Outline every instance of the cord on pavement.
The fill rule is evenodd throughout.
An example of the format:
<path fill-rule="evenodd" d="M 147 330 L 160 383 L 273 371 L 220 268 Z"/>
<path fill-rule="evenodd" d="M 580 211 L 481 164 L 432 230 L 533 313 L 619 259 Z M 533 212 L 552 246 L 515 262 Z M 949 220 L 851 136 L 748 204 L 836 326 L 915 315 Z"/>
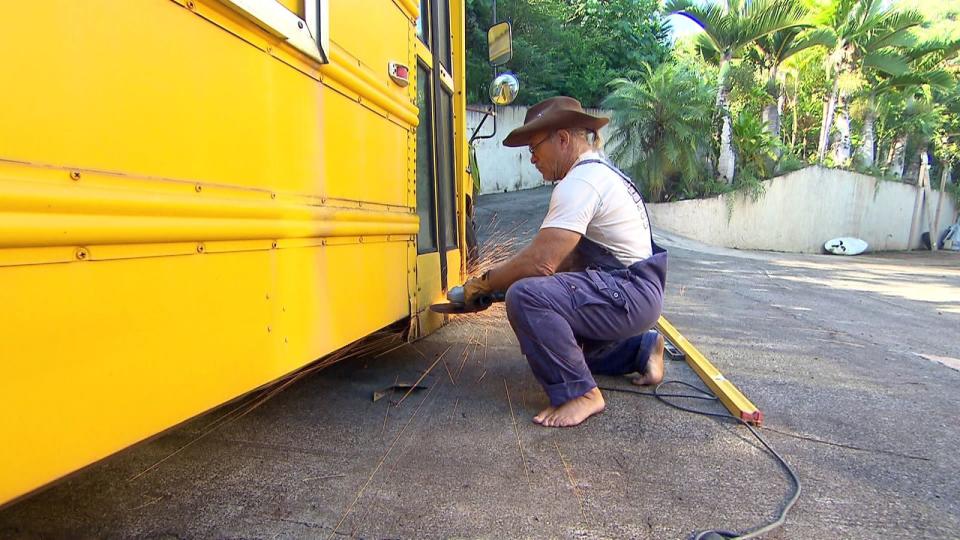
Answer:
<path fill-rule="evenodd" d="M 712 393 L 684 381 L 668 380 L 657 385 L 652 392 L 627 388 L 599 386 L 603 390 L 636 394 L 645 396 L 654 397 L 668 406 L 691 413 L 712 417 L 733 420 L 746 426 L 762 445 L 773 455 L 788 474 L 795 488 L 791 496 L 781 509 L 777 518 L 771 522 L 743 532 L 715 529 L 702 531 L 693 535 L 691 540 L 710 540 L 718 538 L 732 538 L 745 539 L 756 538 L 782 526 L 785 522 L 787 514 L 799 498 L 802 489 L 800 480 L 796 473 L 781 455 L 773 449 L 753 426 L 743 420 L 728 413 L 719 413 L 695 409 L 671 402 L 667 399 L 696 399 L 710 401 L 720 401 Z M 665 393 L 660 392 L 661 388 L 670 384 L 685 385 L 699 394 Z"/>

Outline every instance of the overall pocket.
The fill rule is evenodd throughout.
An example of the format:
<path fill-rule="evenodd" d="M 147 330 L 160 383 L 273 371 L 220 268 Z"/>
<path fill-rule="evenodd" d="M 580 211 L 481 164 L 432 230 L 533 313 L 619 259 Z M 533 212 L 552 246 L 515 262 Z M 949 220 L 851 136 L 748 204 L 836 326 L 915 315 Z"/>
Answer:
<path fill-rule="evenodd" d="M 626 297 L 621 286 L 617 281 L 615 277 L 606 272 L 591 269 L 587 269 L 586 273 L 589 278 L 594 290 L 592 292 L 599 296 L 604 304 L 609 304 L 620 308 L 626 311 L 628 309 Z"/>

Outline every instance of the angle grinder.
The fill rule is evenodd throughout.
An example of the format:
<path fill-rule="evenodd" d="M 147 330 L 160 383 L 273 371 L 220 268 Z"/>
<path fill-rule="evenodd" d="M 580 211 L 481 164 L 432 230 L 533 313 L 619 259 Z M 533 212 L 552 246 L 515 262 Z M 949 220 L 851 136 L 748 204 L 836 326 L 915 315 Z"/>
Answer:
<path fill-rule="evenodd" d="M 449 302 L 436 304 L 431 305 L 430 309 L 436 313 L 449 314 L 457 314 L 474 313 L 488 309 L 495 302 L 505 301 L 505 292 L 495 292 L 488 294 L 478 296 L 469 303 L 466 302 L 465 293 L 463 286 L 455 286 L 450 289 L 446 295 Z"/>

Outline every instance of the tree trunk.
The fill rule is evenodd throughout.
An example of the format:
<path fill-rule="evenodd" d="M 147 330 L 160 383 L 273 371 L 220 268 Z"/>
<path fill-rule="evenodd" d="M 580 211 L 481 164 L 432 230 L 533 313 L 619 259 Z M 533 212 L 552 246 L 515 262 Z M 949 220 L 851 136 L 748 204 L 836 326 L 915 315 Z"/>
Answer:
<path fill-rule="evenodd" d="M 780 116 L 782 109 L 781 97 L 777 80 L 777 66 L 771 67 L 769 79 L 767 85 L 767 92 L 771 99 L 771 103 L 767 104 L 762 111 L 762 120 L 766 131 L 779 140 L 780 130 Z"/>
<path fill-rule="evenodd" d="M 934 218 L 932 231 L 930 235 L 931 239 L 932 250 L 937 251 L 940 233 L 940 219 L 943 200 L 945 196 L 945 188 L 947 180 L 950 176 L 951 166 L 949 162 L 944 161 L 942 164 L 942 168 L 941 179 L 938 197 L 938 201 Z"/>
<path fill-rule="evenodd" d="M 889 171 L 895 178 L 902 179 L 904 172 L 904 160 L 907 141 L 908 138 L 906 134 L 902 134 L 897 137 L 891 150 L 892 156 L 890 160 L 890 169 Z"/>
<path fill-rule="evenodd" d="M 798 111 L 799 99 L 800 79 L 798 74 L 795 78 L 796 81 L 795 86 L 795 92 L 792 101 L 792 123 L 791 146 L 793 152 L 798 156 L 802 154 L 802 152 L 797 150 L 796 143 L 798 128 Z"/>
<path fill-rule="evenodd" d="M 836 125 L 838 133 L 834 148 L 834 165 L 845 167 L 849 165 L 851 153 L 850 116 L 849 109 L 849 97 L 845 91 L 839 93 L 838 100 L 836 118 Z"/>
<path fill-rule="evenodd" d="M 876 114 L 873 108 L 873 101 L 871 100 L 864 118 L 863 133 L 863 139 L 857 155 L 860 163 L 866 167 L 872 167 L 875 162 L 875 126 Z"/>
<path fill-rule="evenodd" d="M 796 98 L 793 102 L 792 113 L 792 120 L 791 147 L 796 154 L 796 155 L 800 155 L 802 153 L 797 151 L 796 142 L 798 130 L 798 118 L 797 103 Z"/>
<path fill-rule="evenodd" d="M 911 157 L 906 166 L 906 170 L 903 174 L 903 179 L 908 183 L 915 185 L 919 185 L 919 179 L 921 167 L 921 163 L 924 157 L 926 145 L 920 145 L 915 155 Z"/>
<path fill-rule="evenodd" d="M 826 155 L 827 150 L 829 146 L 830 136 L 830 131 L 832 128 L 833 116 L 839 90 L 839 78 L 835 74 L 832 92 L 825 107 L 818 147 L 818 163 L 822 164 Z"/>
<path fill-rule="evenodd" d="M 762 112 L 762 120 L 764 124 L 764 129 L 773 136 L 779 138 L 780 128 L 780 121 L 777 103 L 772 103 L 765 106 Z"/>
<path fill-rule="evenodd" d="M 725 55 L 720 64 L 718 80 L 718 87 L 716 103 L 717 110 L 721 116 L 720 149 L 718 160 L 718 173 L 722 180 L 728 184 L 732 183 L 735 174 L 736 158 L 732 143 L 732 124 L 729 111 L 727 107 L 727 97 L 728 91 L 726 87 L 727 75 L 730 59 L 729 55 Z"/>
<path fill-rule="evenodd" d="M 722 119 L 720 146 L 720 153 L 718 163 L 718 172 L 720 177 L 728 184 L 732 183 L 735 172 L 736 158 L 733 148 L 732 141 L 732 125 L 729 113 L 724 111 Z"/>

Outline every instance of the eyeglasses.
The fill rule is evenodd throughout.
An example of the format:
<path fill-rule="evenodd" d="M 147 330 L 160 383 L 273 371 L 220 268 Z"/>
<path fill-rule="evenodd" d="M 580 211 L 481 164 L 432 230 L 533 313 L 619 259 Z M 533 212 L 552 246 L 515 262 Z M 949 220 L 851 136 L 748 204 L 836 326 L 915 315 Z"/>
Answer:
<path fill-rule="evenodd" d="M 536 148 L 548 140 L 552 138 L 555 133 L 556 132 L 552 132 L 546 136 L 538 142 L 535 144 L 528 146 L 528 149 L 532 155 L 535 152 Z"/>

